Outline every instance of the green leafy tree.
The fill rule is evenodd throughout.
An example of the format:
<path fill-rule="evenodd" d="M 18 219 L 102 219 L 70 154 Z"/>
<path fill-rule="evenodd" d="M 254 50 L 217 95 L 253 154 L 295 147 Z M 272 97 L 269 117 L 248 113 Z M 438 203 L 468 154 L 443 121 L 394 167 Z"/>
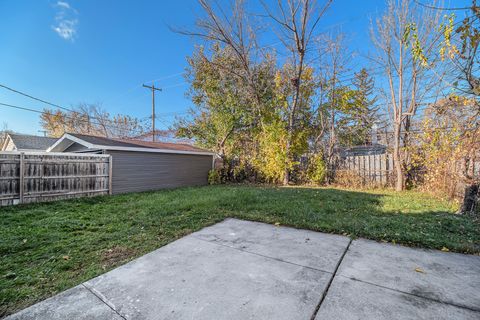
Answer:
<path fill-rule="evenodd" d="M 268 103 L 258 105 L 257 100 L 258 96 L 253 97 L 245 79 L 242 75 L 244 68 L 242 63 L 229 47 L 222 47 L 216 43 L 209 49 L 210 55 L 209 57 L 203 47 L 199 47 L 194 55 L 188 59 L 188 79 L 191 84 L 189 95 L 195 106 L 190 109 L 189 116 L 176 119 L 175 128 L 177 136 L 191 138 L 199 145 L 217 152 L 224 158 L 240 157 L 250 162 L 257 142 L 254 138 L 261 128 L 259 124 L 269 112 Z M 263 89 L 260 98 L 264 101 L 272 101 L 273 91 L 274 66 L 270 60 L 266 59 L 254 67 L 256 81 L 255 86 Z"/>
<path fill-rule="evenodd" d="M 292 83 L 292 78 L 296 73 L 296 68 L 292 65 L 287 63 L 275 73 L 275 98 L 273 104 L 273 113 L 264 118 L 264 123 L 259 134 L 260 148 L 257 157 L 256 163 L 260 171 L 265 174 L 268 179 L 277 182 L 285 182 L 286 172 L 290 173 L 297 163 L 301 155 L 308 151 L 308 141 L 311 130 L 310 126 L 311 118 L 311 110 L 312 100 L 315 93 L 316 85 L 313 75 L 314 70 L 310 67 L 305 67 L 301 77 L 299 99 L 294 117 L 295 126 L 290 129 L 291 119 L 291 104 L 296 94 L 296 84 Z M 272 157 L 272 160 L 265 159 L 265 157 Z M 280 159 L 283 163 L 279 163 Z"/>

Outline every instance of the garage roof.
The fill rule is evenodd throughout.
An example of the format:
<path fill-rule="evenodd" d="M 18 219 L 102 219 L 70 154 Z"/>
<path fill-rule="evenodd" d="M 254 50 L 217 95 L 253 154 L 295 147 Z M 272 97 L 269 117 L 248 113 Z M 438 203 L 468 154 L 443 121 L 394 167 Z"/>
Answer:
<path fill-rule="evenodd" d="M 48 152 L 62 152 L 75 142 L 82 145 L 89 149 L 96 150 L 115 150 L 126 151 L 149 152 L 169 153 L 188 154 L 210 155 L 214 155 L 215 153 L 186 144 L 175 143 L 153 142 L 125 139 L 119 139 L 109 138 L 72 133 L 65 133 L 57 142 L 47 149 Z"/>

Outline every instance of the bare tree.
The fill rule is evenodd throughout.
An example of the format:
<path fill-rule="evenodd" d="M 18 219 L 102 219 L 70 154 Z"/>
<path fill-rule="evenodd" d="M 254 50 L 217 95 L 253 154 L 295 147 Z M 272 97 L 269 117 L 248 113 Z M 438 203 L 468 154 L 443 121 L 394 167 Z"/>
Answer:
<path fill-rule="evenodd" d="M 218 43 L 228 48 L 239 62 L 241 69 L 236 66 L 216 64 L 215 66 L 233 74 L 242 82 L 246 85 L 243 86 L 239 85 L 239 89 L 244 90 L 245 95 L 250 97 L 254 113 L 259 114 L 262 102 L 261 94 L 257 79 L 258 74 L 256 73 L 254 60 L 259 51 L 256 41 L 256 35 L 258 32 L 258 27 L 251 23 L 246 12 L 244 0 L 235 0 L 230 2 L 231 8 L 229 14 L 215 1 L 216 6 L 207 0 L 198 0 L 205 14 L 206 17 L 196 20 L 196 30 L 184 30 L 172 28 L 174 32 L 190 36 L 195 36 L 214 44 Z M 214 63 L 212 60 L 207 62 Z"/>
<path fill-rule="evenodd" d="M 439 45 L 441 56 L 446 59 L 448 59 L 452 66 L 450 72 L 453 77 L 452 86 L 463 95 L 472 96 L 477 98 L 476 105 L 480 112 L 480 104 L 478 100 L 480 96 L 480 79 L 478 75 L 480 68 L 480 7 L 477 3 L 477 0 L 471 0 L 471 7 L 442 7 L 434 5 L 425 4 L 417 0 L 414 0 L 418 5 L 441 12 L 449 11 L 458 12 L 464 12 L 464 17 L 458 17 L 462 19 L 456 22 L 457 14 L 444 15 L 444 20 L 439 27 Z"/>
<path fill-rule="evenodd" d="M 290 54 L 291 63 L 295 69 L 295 76 L 291 80 L 294 89 L 292 98 L 289 102 L 288 111 L 287 137 L 286 144 L 286 160 L 289 164 L 292 158 L 291 149 L 293 136 L 296 125 L 296 114 L 300 99 L 301 91 L 301 81 L 302 75 L 306 67 L 305 61 L 308 51 L 312 48 L 313 38 L 320 21 L 332 2 L 332 0 L 327 0 L 324 4 L 320 6 L 313 0 L 288 0 L 284 1 L 278 0 L 276 10 L 272 10 L 264 1 L 263 5 L 268 15 L 277 25 L 281 41 L 286 49 Z M 290 179 L 290 172 L 289 165 L 286 165 L 283 182 L 284 185 L 288 184 Z"/>
<path fill-rule="evenodd" d="M 325 154 L 327 162 L 331 167 L 334 156 L 334 149 L 337 143 L 337 130 L 336 126 L 338 119 L 340 97 L 337 96 L 337 91 L 341 75 L 347 71 L 347 66 L 349 62 L 349 58 L 344 41 L 344 36 L 341 34 L 331 38 L 322 38 L 323 45 L 321 49 L 321 53 L 319 63 L 320 76 L 323 83 L 323 87 L 328 98 L 327 107 L 324 111 L 326 119 L 326 131 L 328 134 L 328 140 L 326 146 Z"/>
<path fill-rule="evenodd" d="M 49 136 L 58 137 L 67 132 L 85 134 L 97 136 L 122 138 L 129 137 L 134 137 L 144 132 L 144 126 L 138 119 L 125 115 L 118 114 L 113 116 L 98 105 L 94 104 L 87 104 L 83 103 L 78 105 L 74 110 L 65 112 L 60 110 L 44 110 L 40 117 L 41 125 L 47 132 Z"/>
<path fill-rule="evenodd" d="M 434 86 L 439 87 L 442 83 L 442 75 L 435 71 L 435 58 L 420 60 L 415 55 L 415 49 L 424 48 L 424 57 L 429 57 L 434 54 L 435 28 L 438 27 L 439 14 L 427 8 L 419 8 L 411 5 L 409 0 L 388 0 L 387 9 L 383 16 L 375 21 L 371 31 L 371 36 L 373 43 L 377 50 L 374 62 L 385 71 L 385 75 L 388 85 L 386 89 L 387 103 L 392 120 L 393 128 L 393 154 L 396 177 L 396 191 L 405 189 L 406 175 L 405 165 L 408 154 L 402 152 L 402 133 L 404 144 L 408 144 L 408 134 L 410 130 L 413 118 L 417 113 L 418 107 L 434 90 Z"/>

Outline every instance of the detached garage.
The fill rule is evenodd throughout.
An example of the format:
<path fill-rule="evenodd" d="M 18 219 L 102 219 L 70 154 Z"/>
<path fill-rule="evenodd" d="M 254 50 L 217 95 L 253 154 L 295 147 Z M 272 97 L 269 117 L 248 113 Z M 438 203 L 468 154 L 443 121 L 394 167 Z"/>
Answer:
<path fill-rule="evenodd" d="M 120 193 L 144 191 L 185 186 L 207 185 L 208 177 L 208 172 L 212 169 L 215 153 L 185 144 L 114 139 L 85 135 L 66 133 L 46 151 L 49 152 L 92 153 L 112 155 L 112 193 L 116 194 Z"/>

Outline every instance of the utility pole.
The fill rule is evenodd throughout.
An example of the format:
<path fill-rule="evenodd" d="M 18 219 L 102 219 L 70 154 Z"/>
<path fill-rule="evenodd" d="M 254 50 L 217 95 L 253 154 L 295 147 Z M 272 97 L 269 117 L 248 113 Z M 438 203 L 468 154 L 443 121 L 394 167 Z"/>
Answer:
<path fill-rule="evenodd" d="M 150 89 L 151 89 L 152 95 L 152 141 L 155 141 L 155 90 L 160 91 L 161 91 L 161 89 L 154 86 L 154 84 L 151 85 L 153 86 L 150 86 L 143 84 L 143 87 Z"/>

